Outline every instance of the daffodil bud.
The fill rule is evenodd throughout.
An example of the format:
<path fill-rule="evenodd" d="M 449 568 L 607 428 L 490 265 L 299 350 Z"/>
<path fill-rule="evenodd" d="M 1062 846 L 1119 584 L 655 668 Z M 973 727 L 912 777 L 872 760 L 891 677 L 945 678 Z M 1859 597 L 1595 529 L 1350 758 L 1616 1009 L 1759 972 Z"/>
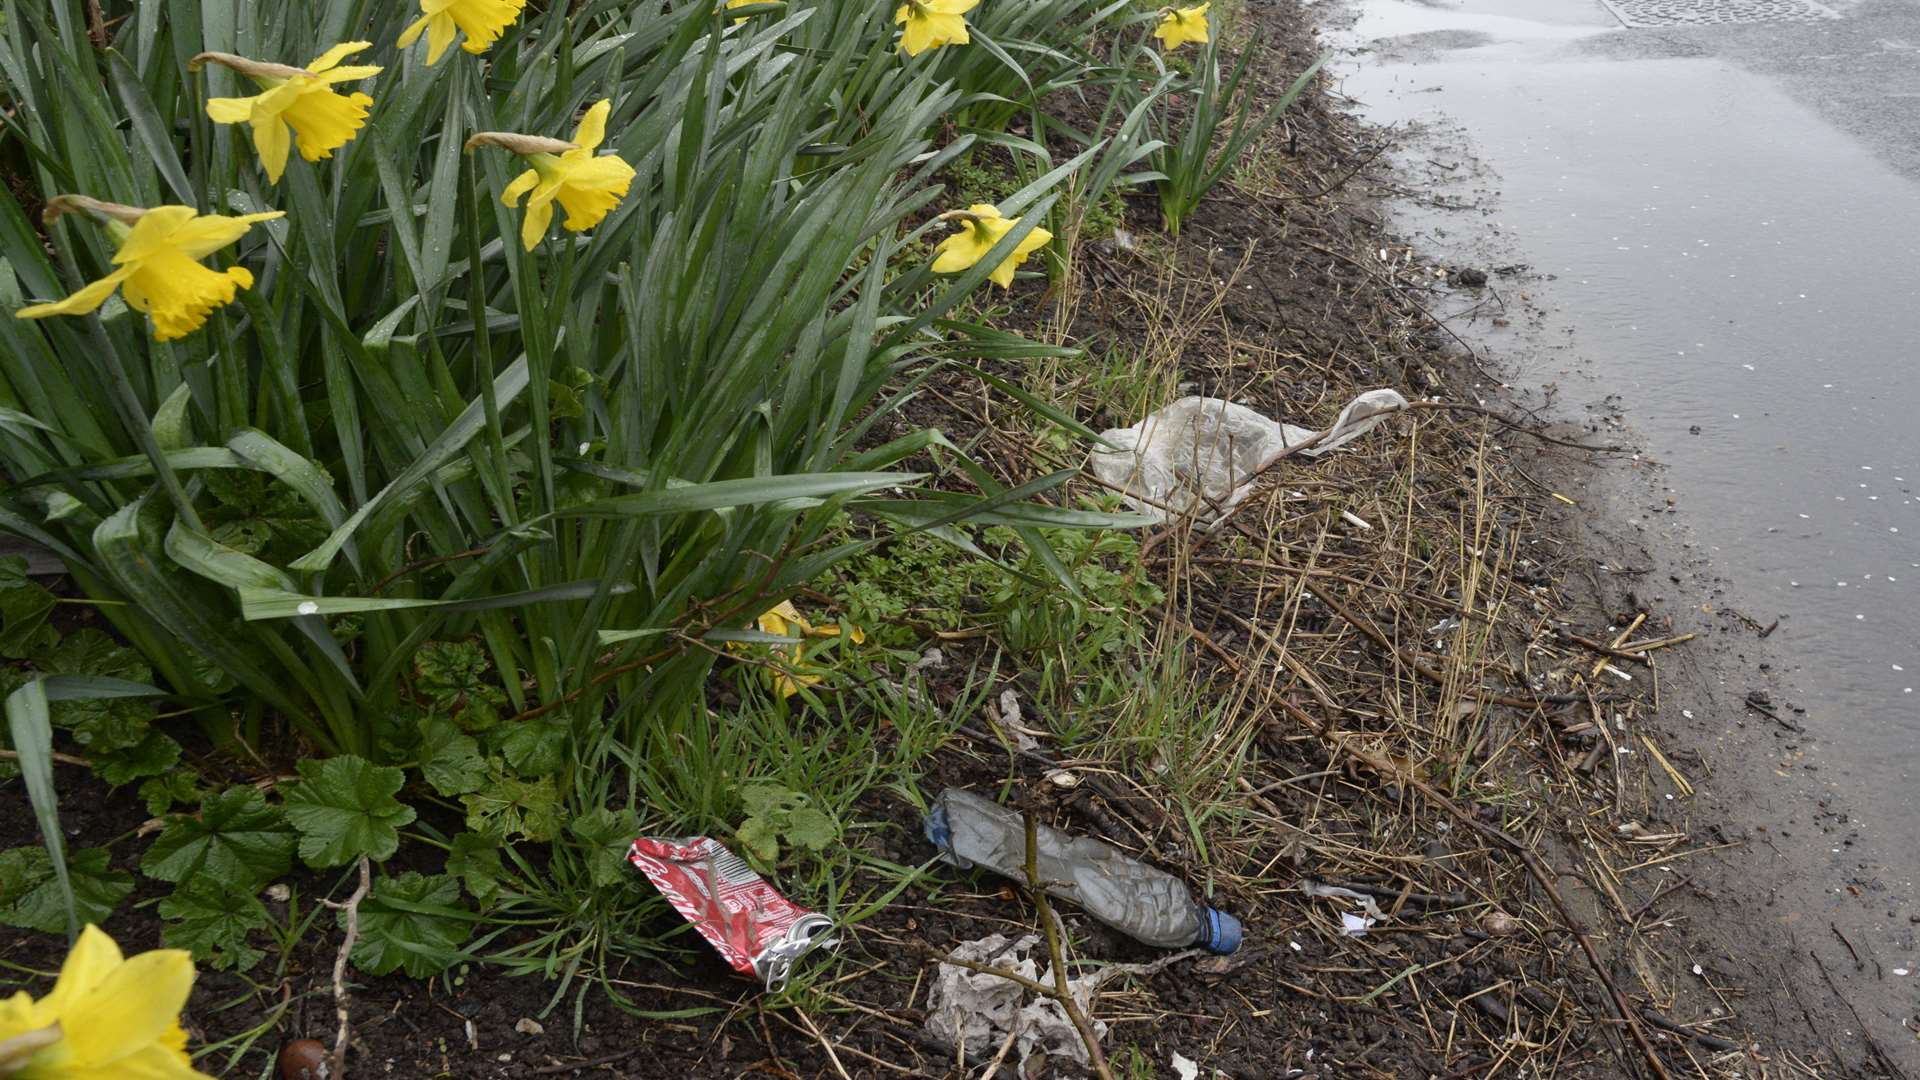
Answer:
<path fill-rule="evenodd" d="M 23 1033 L 0 1041 L 0 1078 L 10 1077 L 23 1070 L 38 1051 L 57 1044 L 63 1035 L 61 1026 L 57 1021 L 45 1027 Z"/>
<path fill-rule="evenodd" d="M 134 225 L 147 211 L 143 208 L 98 200 L 83 195 L 71 194 L 60 194 L 48 199 L 44 207 L 42 217 L 43 222 L 50 225 L 69 213 L 85 213 L 101 222 L 112 222 L 126 226 Z"/>
<path fill-rule="evenodd" d="M 258 61 L 224 52 L 210 51 L 198 54 L 189 61 L 189 71 L 198 72 L 208 62 L 216 63 L 245 76 L 266 87 L 274 86 L 293 78 L 310 74 L 308 70 L 287 65 Z"/>
<path fill-rule="evenodd" d="M 523 157 L 530 157 L 541 154 L 558 155 L 579 148 L 578 144 L 548 137 L 510 132 L 484 131 L 473 134 L 465 143 L 465 150 L 470 151 L 485 147 L 504 149 Z"/>

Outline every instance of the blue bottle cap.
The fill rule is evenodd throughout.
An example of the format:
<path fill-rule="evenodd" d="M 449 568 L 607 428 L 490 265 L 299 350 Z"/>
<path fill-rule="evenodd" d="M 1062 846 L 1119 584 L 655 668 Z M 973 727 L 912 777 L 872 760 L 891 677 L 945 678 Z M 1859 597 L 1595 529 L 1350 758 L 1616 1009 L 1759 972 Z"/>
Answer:
<path fill-rule="evenodd" d="M 1243 932 L 1242 925 L 1238 918 L 1208 906 L 1205 910 L 1206 922 L 1206 939 L 1203 943 L 1208 950 L 1217 954 L 1231 954 L 1241 946 Z"/>

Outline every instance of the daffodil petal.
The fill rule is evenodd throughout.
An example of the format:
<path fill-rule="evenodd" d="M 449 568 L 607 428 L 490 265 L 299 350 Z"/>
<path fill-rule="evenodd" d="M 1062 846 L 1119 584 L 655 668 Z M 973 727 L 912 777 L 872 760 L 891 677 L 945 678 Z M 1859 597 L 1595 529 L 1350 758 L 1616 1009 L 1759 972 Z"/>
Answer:
<path fill-rule="evenodd" d="M 336 67 L 348 57 L 372 47 L 372 43 L 367 41 L 353 41 L 338 44 L 330 48 L 307 66 L 307 70 L 315 73 L 326 72 Z"/>
<path fill-rule="evenodd" d="M 82 931 L 66 958 L 52 990 L 39 1002 L 39 1009 L 52 1020 L 60 1017 L 87 993 L 100 984 L 125 961 L 123 953 L 115 941 L 96 925 L 89 923 Z M 100 301 L 95 301 L 87 310 L 97 307 Z"/>
<path fill-rule="evenodd" d="M 89 283 L 62 300 L 28 306 L 15 311 L 16 318 L 35 319 L 59 315 L 83 315 L 96 310 L 133 271 L 129 268 L 122 268 L 107 276 Z"/>
<path fill-rule="evenodd" d="M 254 120 L 252 127 L 253 139 L 258 156 L 270 183 L 277 183 L 284 173 L 291 145 L 291 131 L 282 116 L 277 113 Z"/>
<path fill-rule="evenodd" d="M 168 234 L 167 247 L 175 248 L 189 259 L 198 259 L 237 241 L 256 223 L 284 216 L 284 211 L 270 211 L 261 213 L 235 216 L 209 215 L 197 216 L 176 225 Z"/>
<path fill-rule="evenodd" d="M 529 201 L 522 227 L 521 237 L 525 250 L 533 251 L 545 236 L 550 226 L 553 211 L 551 198 L 543 200 L 536 198 Z"/>
<path fill-rule="evenodd" d="M 242 123 L 250 119 L 257 96 L 240 98 L 210 98 L 207 102 L 207 114 L 216 123 Z"/>
<path fill-rule="evenodd" d="M 425 15 L 408 25 L 402 32 L 396 42 L 397 48 L 406 49 L 416 42 L 421 34 L 428 26 L 432 18 L 432 15 Z"/>
<path fill-rule="evenodd" d="M 611 99 L 602 99 L 589 108 L 580 121 L 572 141 L 589 155 L 604 140 L 606 123 L 611 107 Z"/>
<path fill-rule="evenodd" d="M 191 955 L 183 950 L 153 950 L 128 959 L 111 969 L 83 992 L 63 1006 L 60 1016 L 64 1043 L 71 1047 L 75 1065 L 106 1065 L 128 1058 L 154 1044 L 176 1024 L 195 980 Z"/>
<path fill-rule="evenodd" d="M 173 235 L 179 227 L 197 216 L 197 211 L 192 207 L 176 205 L 165 205 L 147 210 L 134 224 L 126 240 L 122 242 L 112 260 L 117 264 L 133 263 L 170 247 Z"/>
<path fill-rule="evenodd" d="M 437 63 L 454 41 L 458 27 L 451 17 L 444 14 L 432 16 L 428 25 L 428 37 L 429 45 L 427 62 L 429 66 Z"/>
<path fill-rule="evenodd" d="M 527 169 L 506 186 L 501 193 L 501 202 L 508 207 L 517 206 L 522 197 L 537 185 L 540 178 L 538 172 L 532 169 Z"/>
<path fill-rule="evenodd" d="M 314 75 L 314 82 L 332 84 L 370 78 L 379 74 L 385 69 L 380 66 L 349 66 L 339 67 Z"/>
<path fill-rule="evenodd" d="M 188 1056 L 183 1049 L 176 1049 L 156 1043 L 112 1062 L 93 1066 L 68 1066 L 58 1074 L 62 1080 L 212 1080 L 207 1075 L 194 1069 Z"/>
<path fill-rule="evenodd" d="M 937 254 L 932 266 L 933 271 L 939 273 L 951 273 L 963 270 L 979 260 L 980 253 L 966 250 L 964 234 L 956 234 L 942 241 L 936 250 Z"/>

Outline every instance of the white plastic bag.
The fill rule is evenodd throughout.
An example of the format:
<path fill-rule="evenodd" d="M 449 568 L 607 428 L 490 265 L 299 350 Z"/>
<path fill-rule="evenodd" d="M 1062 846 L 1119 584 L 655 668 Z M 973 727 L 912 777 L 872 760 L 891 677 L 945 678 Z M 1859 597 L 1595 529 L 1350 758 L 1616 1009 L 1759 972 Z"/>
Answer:
<path fill-rule="evenodd" d="M 1119 449 L 1095 448 L 1090 463 L 1094 475 L 1122 492 L 1127 501 L 1142 512 L 1164 520 L 1170 515 L 1193 516 L 1204 523 L 1245 498 L 1250 480 L 1290 448 L 1320 435 L 1315 445 L 1296 451 L 1302 456 L 1318 457 L 1372 430 L 1385 416 L 1406 407 L 1406 399 L 1394 390 L 1370 390 L 1350 402 L 1325 434 L 1273 420 L 1251 408 L 1218 398 L 1190 396 L 1167 405 L 1132 427 L 1108 430 L 1102 437 Z"/>

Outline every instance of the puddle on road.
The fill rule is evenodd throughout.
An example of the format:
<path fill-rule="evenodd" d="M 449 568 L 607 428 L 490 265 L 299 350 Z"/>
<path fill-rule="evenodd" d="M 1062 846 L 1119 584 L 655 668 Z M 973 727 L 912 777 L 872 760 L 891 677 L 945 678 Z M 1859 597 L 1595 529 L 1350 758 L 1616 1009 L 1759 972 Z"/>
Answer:
<path fill-rule="evenodd" d="M 1395 223 L 1436 255 L 1483 255 L 1487 238 L 1552 279 L 1532 291 L 1556 310 L 1550 329 L 1567 347 L 1544 350 L 1522 382 L 1560 381 L 1565 405 L 1581 406 L 1610 394 L 1644 440 L 1692 533 L 1730 584 L 1726 602 L 1763 621 L 1784 617 L 1775 639 L 1835 784 L 1883 841 L 1909 835 L 1920 756 L 1920 369 L 1920 189 L 1762 77 L 1715 58 L 1637 59 L 1602 5 L 1584 0 L 1478 0 L 1432 4 L 1363 0 L 1359 22 L 1339 40 L 1369 50 L 1344 66 L 1343 87 L 1376 123 L 1433 123 L 1458 132 L 1487 170 L 1466 184 L 1489 212 L 1406 207 Z M 1429 170 L 1438 182 L 1472 173 L 1467 151 L 1443 162 L 1425 145 L 1401 155 L 1416 177 Z"/>

